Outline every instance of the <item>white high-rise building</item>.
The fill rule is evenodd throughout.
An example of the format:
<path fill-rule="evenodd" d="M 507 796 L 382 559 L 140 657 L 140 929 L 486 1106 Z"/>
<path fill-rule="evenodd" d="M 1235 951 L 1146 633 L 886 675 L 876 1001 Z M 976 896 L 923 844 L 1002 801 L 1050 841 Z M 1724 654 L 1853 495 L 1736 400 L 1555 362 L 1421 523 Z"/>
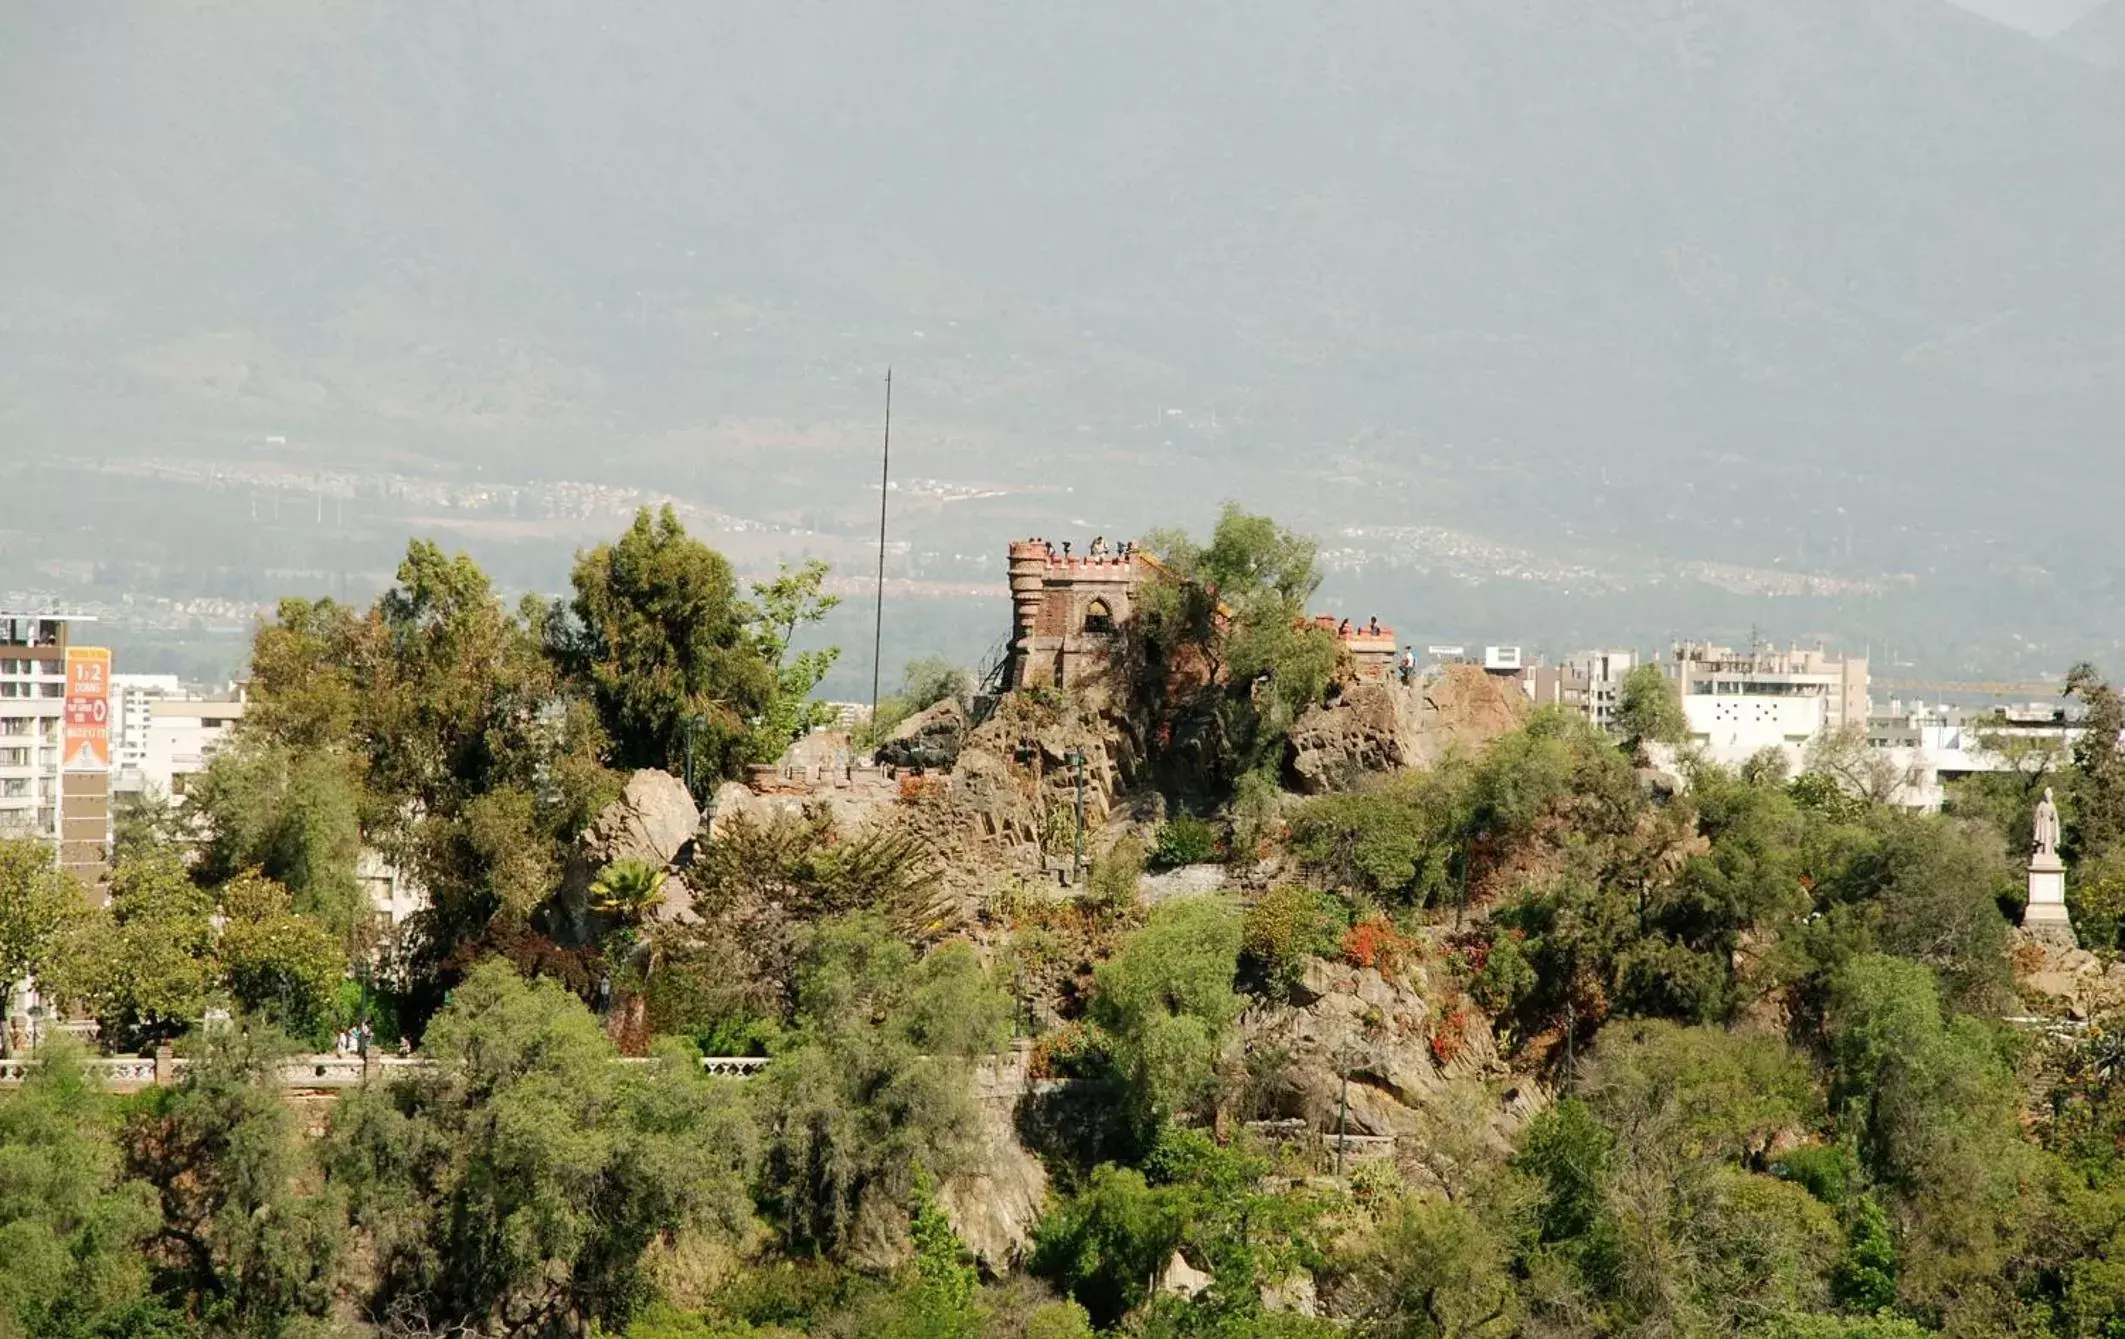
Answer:
<path fill-rule="evenodd" d="M 1850 725 L 1864 729 L 1869 719 L 1869 672 L 1866 658 L 1832 654 L 1822 649 L 1752 649 L 1746 653 L 1696 642 L 1676 645 L 1673 660 L 1662 664 L 1662 670 L 1677 682 L 1690 737 L 1713 761 L 1735 766 L 1768 747 L 1780 750 L 1797 771 L 1808 743 Z"/>
<path fill-rule="evenodd" d="M 185 687 L 172 675 L 114 675 L 118 728 L 114 733 L 112 764 L 114 789 L 122 793 L 148 793 L 174 801 L 183 797 L 193 777 L 203 771 L 216 753 L 231 736 L 246 707 L 243 690 L 207 691 Z"/>
<path fill-rule="evenodd" d="M 128 772 L 139 772 L 146 760 L 152 703 L 184 696 L 186 690 L 178 676 L 158 674 L 114 674 L 112 678 L 112 768 L 115 777 L 123 778 Z"/>
<path fill-rule="evenodd" d="M 81 625 L 94 620 L 54 611 L 0 612 L 0 834 L 35 837 L 53 844 L 56 863 L 94 889 L 107 876 L 110 839 L 108 744 L 108 650 L 76 646 Z M 77 656 L 81 660 L 80 728 L 70 738 L 68 716 L 69 662 Z"/>
<path fill-rule="evenodd" d="M 61 615 L 0 613 L 0 835 L 39 837 L 56 843 L 59 835 L 60 761 L 65 700 L 65 648 L 68 620 Z"/>

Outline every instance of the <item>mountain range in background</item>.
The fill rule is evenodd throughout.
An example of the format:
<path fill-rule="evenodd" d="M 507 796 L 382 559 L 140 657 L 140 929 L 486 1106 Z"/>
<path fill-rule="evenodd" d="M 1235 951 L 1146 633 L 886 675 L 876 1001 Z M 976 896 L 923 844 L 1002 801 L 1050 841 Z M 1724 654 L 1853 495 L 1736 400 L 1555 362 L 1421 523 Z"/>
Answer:
<path fill-rule="evenodd" d="M 2098 65 L 2115 68 L 2125 67 L 2125 0 L 2108 0 L 2068 28 L 2055 39 L 2055 45 L 2065 52 Z"/>
<path fill-rule="evenodd" d="M 2055 37 L 2105 0 L 1952 0 L 1960 7 L 2004 25 L 2018 29 L 2040 38 Z"/>
<path fill-rule="evenodd" d="M 702 6 L 667 2 L 38 4 L 0 12 L 0 195 L 34 205 L 0 212 L 0 481 L 51 501 L 3 522 L 0 565 L 76 599 L 128 585 L 374 585 L 410 526 L 453 533 L 524 585 L 551 588 L 592 527 L 525 510 L 566 482 L 679 499 L 726 518 L 749 554 L 857 554 L 875 520 L 879 378 L 894 365 L 899 467 L 943 486 L 904 513 L 895 573 L 915 584 L 992 579 L 1005 536 L 1201 524 L 1233 497 L 1349 550 L 1326 594 L 1422 629 L 1649 643 L 1668 632 L 1814 634 L 1901 646 L 1939 672 L 2022 672 L 2117 650 L 2114 519 L 2125 500 L 2125 78 L 2093 65 L 2125 22 L 2117 0 L 2046 44 L 1935 0 L 1471 0 L 1234 8 L 1211 0 Z M 479 487 L 448 507 L 403 501 L 434 480 Z M 140 462 L 181 463 L 200 484 L 140 484 Z"/>

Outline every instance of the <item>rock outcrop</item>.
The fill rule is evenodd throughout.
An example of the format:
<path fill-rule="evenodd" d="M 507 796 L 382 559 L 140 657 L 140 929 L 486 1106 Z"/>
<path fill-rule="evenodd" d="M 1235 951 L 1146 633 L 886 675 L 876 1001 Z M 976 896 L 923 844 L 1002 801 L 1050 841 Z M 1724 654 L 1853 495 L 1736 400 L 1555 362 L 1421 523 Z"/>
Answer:
<path fill-rule="evenodd" d="M 2018 988 L 2025 1002 L 2041 1016 L 2083 1020 L 2125 1009 L 2125 961 L 2106 966 L 2096 955 L 2084 949 L 2048 943 L 2024 930 L 2016 930 L 2013 954 Z"/>
<path fill-rule="evenodd" d="M 1452 747 L 1471 754 L 1518 726 L 1526 717 L 1531 705 L 1515 679 L 1490 673 L 1473 664 L 1447 665 L 1439 675 L 1421 685 L 1423 706 L 1418 725 L 1418 765 L 1428 765 Z"/>
<path fill-rule="evenodd" d="M 1422 685 L 1406 687 L 1392 681 L 1349 684 L 1334 700 L 1306 711 L 1294 726 L 1287 752 L 1287 771 L 1295 788 L 1310 795 L 1354 789 L 1372 777 L 1428 766 L 1454 748 L 1471 754 L 1520 724 L 1529 707 L 1516 682 L 1472 665 L 1453 665 Z"/>
<path fill-rule="evenodd" d="M 583 837 L 583 853 L 594 869 L 618 860 L 635 858 L 660 869 L 669 866 L 696 835 L 701 817 L 681 780 L 664 771 L 643 769 L 630 775 L 620 798 L 602 809 Z"/>
<path fill-rule="evenodd" d="M 876 751 L 878 761 L 887 766 L 943 770 L 950 768 L 958 759 L 970 726 L 970 719 L 965 708 L 957 698 L 949 697 L 905 720 Z"/>
<path fill-rule="evenodd" d="M 689 854 L 701 819 L 682 781 L 661 770 L 638 770 L 627 779 L 621 797 L 603 807 L 569 855 L 548 931 L 561 943 L 573 945 L 590 942 L 596 929 L 588 895 L 589 887 L 601 869 L 617 860 L 639 860 L 657 869 L 667 869 Z M 656 914 L 666 917 L 681 916 L 691 908 L 681 879 L 669 879 L 665 885 L 665 898 Z"/>
<path fill-rule="evenodd" d="M 1354 1136 L 1394 1136 L 1414 1149 L 1429 1146 L 1444 1123 L 1459 1126 L 1456 1138 L 1473 1138 L 1503 1148 L 1513 1119 L 1489 1091 L 1509 1074 L 1497 1051 L 1488 1020 L 1460 1000 L 1434 1002 L 1420 971 L 1390 980 L 1379 971 L 1315 959 L 1309 962 L 1287 1003 L 1257 1006 L 1241 1020 L 1235 1043 L 1240 1054 L 1280 1053 L 1285 1059 L 1266 1098 L 1277 1117 L 1303 1120 L 1314 1132 L 1331 1133 L 1339 1127 L 1347 1092 L 1347 1131 Z"/>
<path fill-rule="evenodd" d="M 1389 683 L 1353 684 L 1331 703 L 1310 708 L 1293 726 L 1287 756 L 1288 770 L 1298 789 L 1309 795 L 1348 790 L 1370 777 L 1419 765 L 1416 718 L 1420 700 L 1412 689 Z"/>
<path fill-rule="evenodd" d="M 1040 1162 L 1019 1143 L 1014 1123 L 1017 1106 L 1030 1087 L 1030 1050 L 1016 1049 L 982 1065 L 975 1073 L 981 1111 L 977 1150 L 969 1169 L 944 1181 L 938 1188 L 938 1203 L 951 1225 L 986 1270 L 999 1276 L 1019 1264 L 1031 1241 L 1032 1231 L 1044 1208 L 1048 1180 Z"/>

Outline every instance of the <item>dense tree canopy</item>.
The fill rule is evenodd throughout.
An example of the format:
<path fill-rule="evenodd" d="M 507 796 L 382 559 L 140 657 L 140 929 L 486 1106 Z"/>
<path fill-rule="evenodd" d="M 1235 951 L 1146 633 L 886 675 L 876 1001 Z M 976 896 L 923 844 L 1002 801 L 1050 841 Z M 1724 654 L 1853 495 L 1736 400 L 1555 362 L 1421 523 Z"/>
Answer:
<path fill-rule="evenodd" d="M 97 1021 L 112 1052 L 175 1048 L 174 1083 L 113 1095 L 60 1039 L 0 1099 L 0 1339 L 532 1336 L 1261 1339 L 1623 1339 L 2108 1339 L 2125 1313 L 2125 1076 L 2112 981 L 2125 907 L 2117 698 L 2090 668 L 2070 681 L 2092 727 L 2073 749 L 2032 748 L 1994 781 L 1959 783 L 1947 814 L 1914 813 L 1863 739 L 1821 740 L 1798 777 L 1777 756 L 1713 766 L 1680 738 L 1667 681 L 1634 675 L 1616 732 L 1546 709 L 1488 744 L 1338 795 L 1284 795 L 1274 765 L 1295 714 L 1348 686 L 1333 642 L 1299 619 L 1318 579 L 1308 542 L 1229 508 L 1206 545 L 1168 537 L 1129 652 L 1130 691 L 1094 704 L 1023 698 L 1034 732 L 1104 731 L 1120 774 L 1085 887 L 1054 888 L 1054 865 L 952 802 L 1038 803 L 1042 779 L 1019 759 L 969 768 L 947 791 L 724 814 L 671 863 L 591 852 L 579 839 L 628 766 L 695 764 L 711 778 L 805 729 L 824 655 L 795 645 L 826 605 L 819 567 L 785 570 L 740 602 L 729 566 L 665 515 L 580 558 L 573 604 L 507 607 L 470 559 L 414 544 L 391 590 L 367 610 L 293 600 L 257 635 L 253 715 L 177 810 L 132 814 L 104 908 L 54 873 L 48 846 L 0 843 L 0 970 Z M 2047 951 L 2012 932 L 2030 805 L 2050 785 L 2066 815 L 2074 919 L 2094 958 Z M 341 1097 L 286 1089 L 281 1058 L 361 1022 L 403 1018 L 432 1069 L 372 1059 L 365 1085 Z M 425 882 L 434 908 L 398 936 L 371 927 L 353 871 L 368 847 Z M 751 1055 L 766 1067 L 743 1082 L 704 1074 L 698 1055 Z M 911 671 L 910 700 L 964 689 L 948 664 Z"/>
<path fill-rule="evenodd" d="M 1207 545 L 1176 531 L 1155 531 L 1144 543 L 1159 559 L 1156 576 L 1139 591 L 1134 631 L 1134 692 L 1151 729 L 1158 731 L 1186 768 L 1165 779 L 1174 789 L 1209 787 L 1226 794 L 1247 774 L 1272 774 L 1281 766 L 1284 741 L 1301 712 L 1321 699 L 1337 667 L 1338 647 L 1332 634 L 1308 622 L 1306 605 L 1321 583 L 1314 542 L 1277 526 L 1271 518 L 1226 505 Z"/>
<path fill-rule="evenodd" d="M 614 765 L 682 770 L 690 738 L 695 767 L 705 776 L 722 775 L 749 758 L 748 742 L 755 723 L 776 703 L 780 652 L 816 597 L 786 575 L 780 591 L 769 589 L 777 620 L 761 634 L 777 652 L 772 660 L 762 657 L 727 560 L 688 534 L 669 507 L 653 519 L 645 509 L 622 538 L 579 555 L 572 576 L 573 600 L 547 620 L 547 635 L 557 663 L 588 694 L 610 739 Z"/>

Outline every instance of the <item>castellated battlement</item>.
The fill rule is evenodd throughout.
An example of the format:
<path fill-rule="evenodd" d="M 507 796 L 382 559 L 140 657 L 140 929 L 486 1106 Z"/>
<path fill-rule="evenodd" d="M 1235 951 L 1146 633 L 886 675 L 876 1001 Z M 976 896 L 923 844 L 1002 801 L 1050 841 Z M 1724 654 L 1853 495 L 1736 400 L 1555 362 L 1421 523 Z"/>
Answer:
<path fill-rule="evenodd" d="M 1013 608 L 1009 687 L 1079 688 L 1099 679 L 1118 649 L 1121 632 L 1134 613 L 1139 585 L 1161 568 L 1153 556 L 1126 544 L 1113 551 L 1097 539 L 1080 554 L 1043 538 L 1011 542 L 1008 569 Z M 1369 620 L 1364 624 L 1319 614 L 1309 621 L 1339 639 L 1360 679 L 1385 680 L 1395 672 L 1397 647 L 1395 629 Z"/>
<path fill-rule="evenodd" d="M 1009 581 L 1013 603 L 1011 687 L 1077 687 L 1096 677 L 1111 660 L 1121 629 L 1133 612 L 1137 584 L 1151 571 L 1149 557 L 1125 545 L 1113 551 L 1097 540 L 1080 553 L 1068 553 L 1065 546 L 1042 539 L 1014 541 L 1009 548 Z"/>

